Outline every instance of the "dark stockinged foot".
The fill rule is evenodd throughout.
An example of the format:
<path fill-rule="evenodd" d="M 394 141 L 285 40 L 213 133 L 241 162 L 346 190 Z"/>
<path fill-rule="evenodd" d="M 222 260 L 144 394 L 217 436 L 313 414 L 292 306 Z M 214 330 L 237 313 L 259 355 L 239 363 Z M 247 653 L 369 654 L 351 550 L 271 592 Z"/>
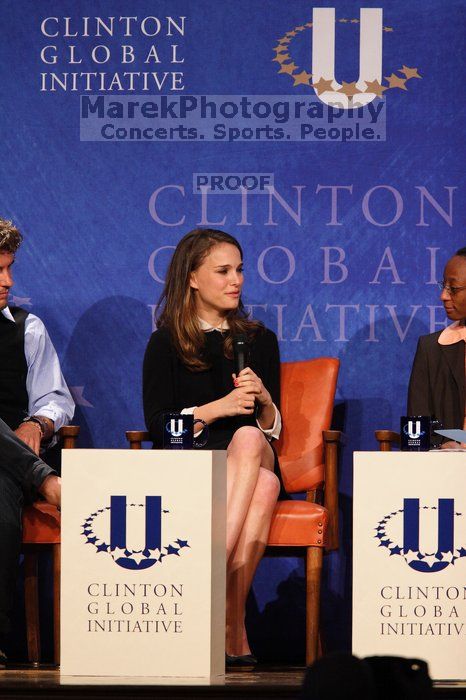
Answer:
<path fill-rule="evenodd" d="M 251 654 L 235 656 L 226 654 L 226 667 L 246 667 L 257 666 L 258 662 L 257 658 Z"/>

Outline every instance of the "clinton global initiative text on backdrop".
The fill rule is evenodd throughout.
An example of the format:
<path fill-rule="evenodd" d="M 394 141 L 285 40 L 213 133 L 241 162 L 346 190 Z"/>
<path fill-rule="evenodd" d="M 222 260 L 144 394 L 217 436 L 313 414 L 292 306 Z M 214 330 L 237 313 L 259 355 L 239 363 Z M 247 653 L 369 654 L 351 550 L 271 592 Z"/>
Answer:
<path fill-rule="evenodd" d="M 244 227 L 244 234 L 256 235 L 260 226 L 270 231 L 285 226 L 297 227 L 305 237 L 316 241 L 315 247 L 305 260 L 299 252 L 299 242 L 286 240 L 266 245 L 250 262 L 260 279 L 278 291 L 280 286 L 310 275 L 324 289 L 353 287 L 356 279 L 363 295 L 352 303 L 330 303 L 325 294 L 321 301 L 313 286 L 313 299 L 307 300 L 305 295 L 292 304 L 264 303 L 257 299 L 246 301 L 254 317 L 264 316 L 282 342 L 348 342 L 362 321 L 365 325 L 364 342 L 380 342 L 380 327 L 387 321 L 390 332 L 398 342 L 404 343 L 415 330 L 413 322 L 420 321 L 432 332 L 446 326 L 443 307 L 437 300 L 437 282 L 441 275 L 441 250 L 439 246 L 419 245 L 416 250 L 422 272 L 419 283 L 432 287 L 432 303 L 423 305 L 414 303 L 408 292 L 412 280 L 406 270 L 406 255 L 396 247 L 400 230 L 414 220 L 413 236 L 432 227 L 439 228 L 448 238 L 455 223 L 456 186 L 444 186 L 434 193 L 424 185 L 416 185 L 403 192 L 391 185 L 375 185 L 361 193 L 351 184 L 318 184 L 312 189 L 303 185 L 292 185 L 292 193 L 281 191 L 274 185 L 254 196 L 245 189 L 235 198 L 237 217 L 232 217 L 231 195 L 212 194 L 204 187 L 190 195 L 189 188 L 181 184 L 165 184 L 153 190 L 148 203 L 149 212 L 155 224 L 168 230 L 184 227 L 206 226 L 211 227 L 227 226 Z M 348 234 L 348 246 L 342 241 L 343 223 L 351 212 L 352 227 L 367 229 L 373 236 L 371 263 L 361 268 Z M 148 272 L 157 284 L 163 285 L 166 266 L 175 246 L 170 242 L 153 249 L 148 260 Z M 396 298 L 387 298 L 388 303 L 380 304 L 380 286 L 397 294 Z M 391 239 L 390 244 L 380 235 L 385 228 Z M 318 224 L 312 221 L 313 207 L 318 213 Z M 332 232 L 338 233 L 337 242 L 332 241 Z M 152 319 L 156 307 L 150 304 Z"/>
<path fill-rule="evenodd" d="M 179 65 L 184 63 L 180 42 L 186 34 L 186 17 L 127 16 L 113 17 L 85 17 L 77 18 L 50 16 L 43 19 L 40 26 L 41 33 L 48 43 L 44 44 L 40 53 L 41 62 L 47 66 L 54 66 L 53 70 L 40 72 L 40 91 L 54 93 L 57 89 L 70 92 L 83 91 L 101 92 L 124 91 L 160 91 L 164 89 L 175 91 L 184 89 L 184 75 Z M 114 63 L 124 67 L 122 71 L 103 70 L 83 71 L 82 64 L 90 63 L 98 67 Z M 126 69 L 135 64 L 147 67 L 156 64 L 157 71 Z M 100 43 L 90 46 L 78 40 L 91 37 L 100 38 Z M 130 44 L 132 38 L 148 42 L 143 48 Z M 64 64 L 72 68 L 64 71 L 57 71 L 57 65 Z M 168 65 L 171 70 L 157 70 Z M 115 45 L 115 39 L 122 42 Z M 176 71 L 170 68 L 176 65 Z"/>

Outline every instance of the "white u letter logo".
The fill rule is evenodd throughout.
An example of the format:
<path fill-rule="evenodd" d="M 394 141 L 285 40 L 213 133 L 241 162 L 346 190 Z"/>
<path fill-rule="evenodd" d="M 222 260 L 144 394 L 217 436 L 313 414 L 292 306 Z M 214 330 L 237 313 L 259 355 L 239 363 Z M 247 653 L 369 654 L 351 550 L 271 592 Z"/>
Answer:
<path fill-rule="evenodd" d="M 416 439 L 420 437 L 421 433 L 421 425 L 420 421 L 416 421 L 415 426 L 414 428 L 414 423 L 411 419 L 409 422 L 408 420 L 408 434 L 411 439 Z"/>
<path fill-rule="evenodd" d="M 312 68 L 313 82 L 318 82 L 321 78 L 333 81 L 332 85 L 333 91 L 323 92 L 317 97 L 327 105 L 347 109 L 355 107 L 346 94 L 334 92 L 343 86 L 335 80 L 335 8 L 313 8 Z M 355 87 L 362 91 L 367 89 L 366 83 L 377 80 L 381 85 L 382 77 L 382 8 L 360 8 L 360 40 L 359 63 L 359 76 Z M 363 94 L 357 94 L 357 103 L 359 107 L 375 100 L 376 94 L 368 92 Z"/>
<path fill-rule="evenodd" d="M 171 419 L 170 427 L 170 431 L 171 433 L 174 437 L 178 437 L 182 435 L 183 427 L 183 420 L 181 419 L 175 420 L 177 419 Z"/>

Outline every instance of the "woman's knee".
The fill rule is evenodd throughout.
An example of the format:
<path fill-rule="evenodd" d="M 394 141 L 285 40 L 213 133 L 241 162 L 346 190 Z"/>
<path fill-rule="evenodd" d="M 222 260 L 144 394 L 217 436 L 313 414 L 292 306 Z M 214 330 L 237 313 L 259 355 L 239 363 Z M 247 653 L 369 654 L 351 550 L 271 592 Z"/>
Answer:
<path fill-rule="evenodd" d="M 248 455 L 261 455 L 265 444 L 265 438 L 262 432 L 259 428 L 252 426 L 242 426 L 235 432 L 228 448 L 228 453 L 231 454 L 238 451 L 243 452 Z"/>

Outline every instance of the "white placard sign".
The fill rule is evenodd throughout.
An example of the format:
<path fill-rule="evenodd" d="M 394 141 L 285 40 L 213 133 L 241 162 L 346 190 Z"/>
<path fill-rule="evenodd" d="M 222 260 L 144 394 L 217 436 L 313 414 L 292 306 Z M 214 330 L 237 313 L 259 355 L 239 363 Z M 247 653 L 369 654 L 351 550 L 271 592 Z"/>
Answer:
<path fill-rule="evenodd" d="M 225 652 L 225 563 L 226 451 L 87 450 L 80 449 L 63 451 L 61 634 L 61 671 L 63 675 L 100 676 L 139 676 L 212 678 L 224 674 Z"/>
<path fill-rule="evenodd" d="M 431 676 L 435 679 L 466 679 L 466 454 L 458 452 L 446 453 L 439 451 L 424 453 L 394 452 L 359 452 L 354 455 L 353 526 L 353 652 L 358 656 L 381 655 L 395 655 L 422 659 L 428 662 Z"/>

